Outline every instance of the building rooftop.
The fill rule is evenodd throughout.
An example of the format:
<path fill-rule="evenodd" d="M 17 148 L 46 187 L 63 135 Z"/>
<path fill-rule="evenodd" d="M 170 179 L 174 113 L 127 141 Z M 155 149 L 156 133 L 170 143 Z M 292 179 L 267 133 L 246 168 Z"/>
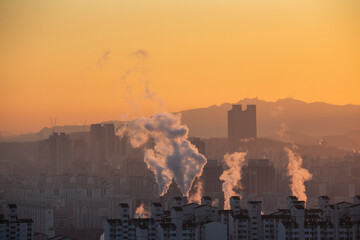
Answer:
<path fill-rule="evenodd" d="M 343 202 L 335 203 L 334 205 L 338 206 L 344 204 L 351 205 L 353 204 L 345 201 L 341 201 Z"/>
<path fill-rule="evenodd" d="M 288 196 L 289 199 L 293 200 L 297 200 L 299 199 L 295 196 Z"/>
<path fill-rule="evenodd" d="M 306 209 L 301 205 L 294 205 L 295 208 L 301 210 L 302 209 Z"/>
<path fill-rule="evenodd" d="M 12 209 L 16 209 L 17 208 L 16 204 L 8 204 L 8 208 Z"/>
<path fill-rule="evenodd" d="M 206 200 L 210 200 L 212 199 L 208 196 L 203 196 L 202 199 Z"/>
<path fill-rule="evenodd" d="M 240 200 L 240 197 L 238 196 L 232 196 L 231 199 L 238 200 Z"/>
<path fill-rule="evenodd" d="M 353 204 L 353 205 L 348 208 L 359 207 L 360 205 L 360 204 Z"/>
<path fill-rule="evenodd" d="M 217 208 L 215 207 L 214 206 L 205 204 L 206 205 L 201 205 L 197 207 L 195 207 L 195 209 L 206 208 L 204 207 L 213 208 Z"/>
<path fill-rule="evenodd" d="M 182 207 L 187 207 L 192 205 L 199 206 L 198 204 L 194 203 L 190 203 L 185 205 Z"/>

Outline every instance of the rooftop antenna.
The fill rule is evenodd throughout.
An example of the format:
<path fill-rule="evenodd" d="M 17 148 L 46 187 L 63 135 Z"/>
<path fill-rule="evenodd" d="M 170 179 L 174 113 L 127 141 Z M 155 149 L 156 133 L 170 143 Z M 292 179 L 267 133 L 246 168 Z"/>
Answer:
<path fill-rule="evenodd" d="M 52 117 L 50 117 L 50 122 L 52 131 L 53 133 L 53 124 Z"/>
<path fill-rule="evenodd" d="M 51 116 L 50 118 L 50 121 L 51 125 L 52 133 L 54 133 L 54 128 L 56 125 L 56 123 L 57 117 L 54 118 L 54 123 Z"/>

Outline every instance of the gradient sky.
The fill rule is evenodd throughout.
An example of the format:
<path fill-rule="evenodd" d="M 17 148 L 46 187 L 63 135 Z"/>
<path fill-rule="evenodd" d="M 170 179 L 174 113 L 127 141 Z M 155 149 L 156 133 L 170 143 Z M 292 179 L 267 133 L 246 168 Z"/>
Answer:
<path fill-rule="evenodd" d="M 105 120 L 124 119 L 166 110 L 175 111 L 237 101 L 245 97 L 257 97 L 267 100 L 291 97 L 309 102 L 320 101 L 337 104 L 360 104 L 360 0 L 354 0 L 182 0 L 45 0 L 29 1 L 1 0 L 0 5 L 0 131 L 16 133 L 34 131 L 50 125 L 50 117 L 57 117 L 57 125 L 92 123 Z"/>

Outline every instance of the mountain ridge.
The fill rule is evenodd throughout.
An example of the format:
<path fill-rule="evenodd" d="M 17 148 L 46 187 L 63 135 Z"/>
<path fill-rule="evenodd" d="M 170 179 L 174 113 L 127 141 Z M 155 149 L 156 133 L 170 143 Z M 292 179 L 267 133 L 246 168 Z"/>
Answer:
<path fill-rule="evenodd" d="M 256 98 L 244 98 L 235 104 L 242 104 L 244 109 L 249 104 L 255 104 L 257 107 L 257 120 L 258 136 L 268 138 L 280 140 L 279 135 L 280 131 L 288 133 L 292 138 L 303 143 L 316 144 L 317 141 L 323 138 L 328 138 L 332 139 L 329 143 L 336 142 L 336 145 L 343 145 L 339 139 L 343 138 L 349 144 L 348 148 L 355 147 L 359 147 L 360 143 L 360 126 L 360 105 L 349 104 L 341 105 L 330 104 L 323 102 L 314 102 L 308 103 L 304 101 L 290 98 L 279 99 L 275 101 L 267 101 Z M 207 107 L 190 109 L 177 112 L 181 114 L 182 118 L 182 122 L 188 126 L 190 130 L 189 136 L 205 138 L 218 137 L 227 137 L 227 111 L 231 109 L 232 103 L 223 103 L 219 105 L 212 105 Z M 53 132 L 64 132 L 68 133 L 85 131 L 89 131 L 89 125 L 66 125 L 64 126 L 57 126 L 52 129 L 46 127 L 35 133 L 25 134 L 13 136 L 0 136 L 0 141 L 35 141 L 47 138 Z M 117 121 L 103 121 L 106 122 L 119 122 Z"/>

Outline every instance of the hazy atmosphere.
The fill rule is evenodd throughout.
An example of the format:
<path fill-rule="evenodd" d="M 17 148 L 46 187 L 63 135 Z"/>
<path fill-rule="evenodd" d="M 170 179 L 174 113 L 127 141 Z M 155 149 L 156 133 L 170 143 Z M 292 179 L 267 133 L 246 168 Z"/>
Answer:
<path fill-rule="evenodd" d="M 360 239 L 360 0 L 195 0 L 191 1 L 139 0 L 38 0 L 34 1 L 2 0 L 0 4 L 0 240 L 219 240 L 262 239 L 267 240 Z"/>
<path fill-rule="evenodd" d="M 268 1 L 202 1 L 150 1 L 106 0 L 101 2 L 93 0 L 85 1 L 5 1 L 0 2 L 0 80 L 0 131 L 15 134 L 38 131 L 49 124 L 49 116 L 58 117 L 58 124 L 64 125 L 90 123 L 152 114 L 166 110 L 173 112 L 228 102 L 232 103 L 244 98 L 258 97 L 268 101 L 291 97 L 308 102 L 323 102 L 340 105 L 349 104 L 360 104 L 358 90 L 360 86 L 360 3 L 356 0 L 286 1 L 282 0 Z"/>

